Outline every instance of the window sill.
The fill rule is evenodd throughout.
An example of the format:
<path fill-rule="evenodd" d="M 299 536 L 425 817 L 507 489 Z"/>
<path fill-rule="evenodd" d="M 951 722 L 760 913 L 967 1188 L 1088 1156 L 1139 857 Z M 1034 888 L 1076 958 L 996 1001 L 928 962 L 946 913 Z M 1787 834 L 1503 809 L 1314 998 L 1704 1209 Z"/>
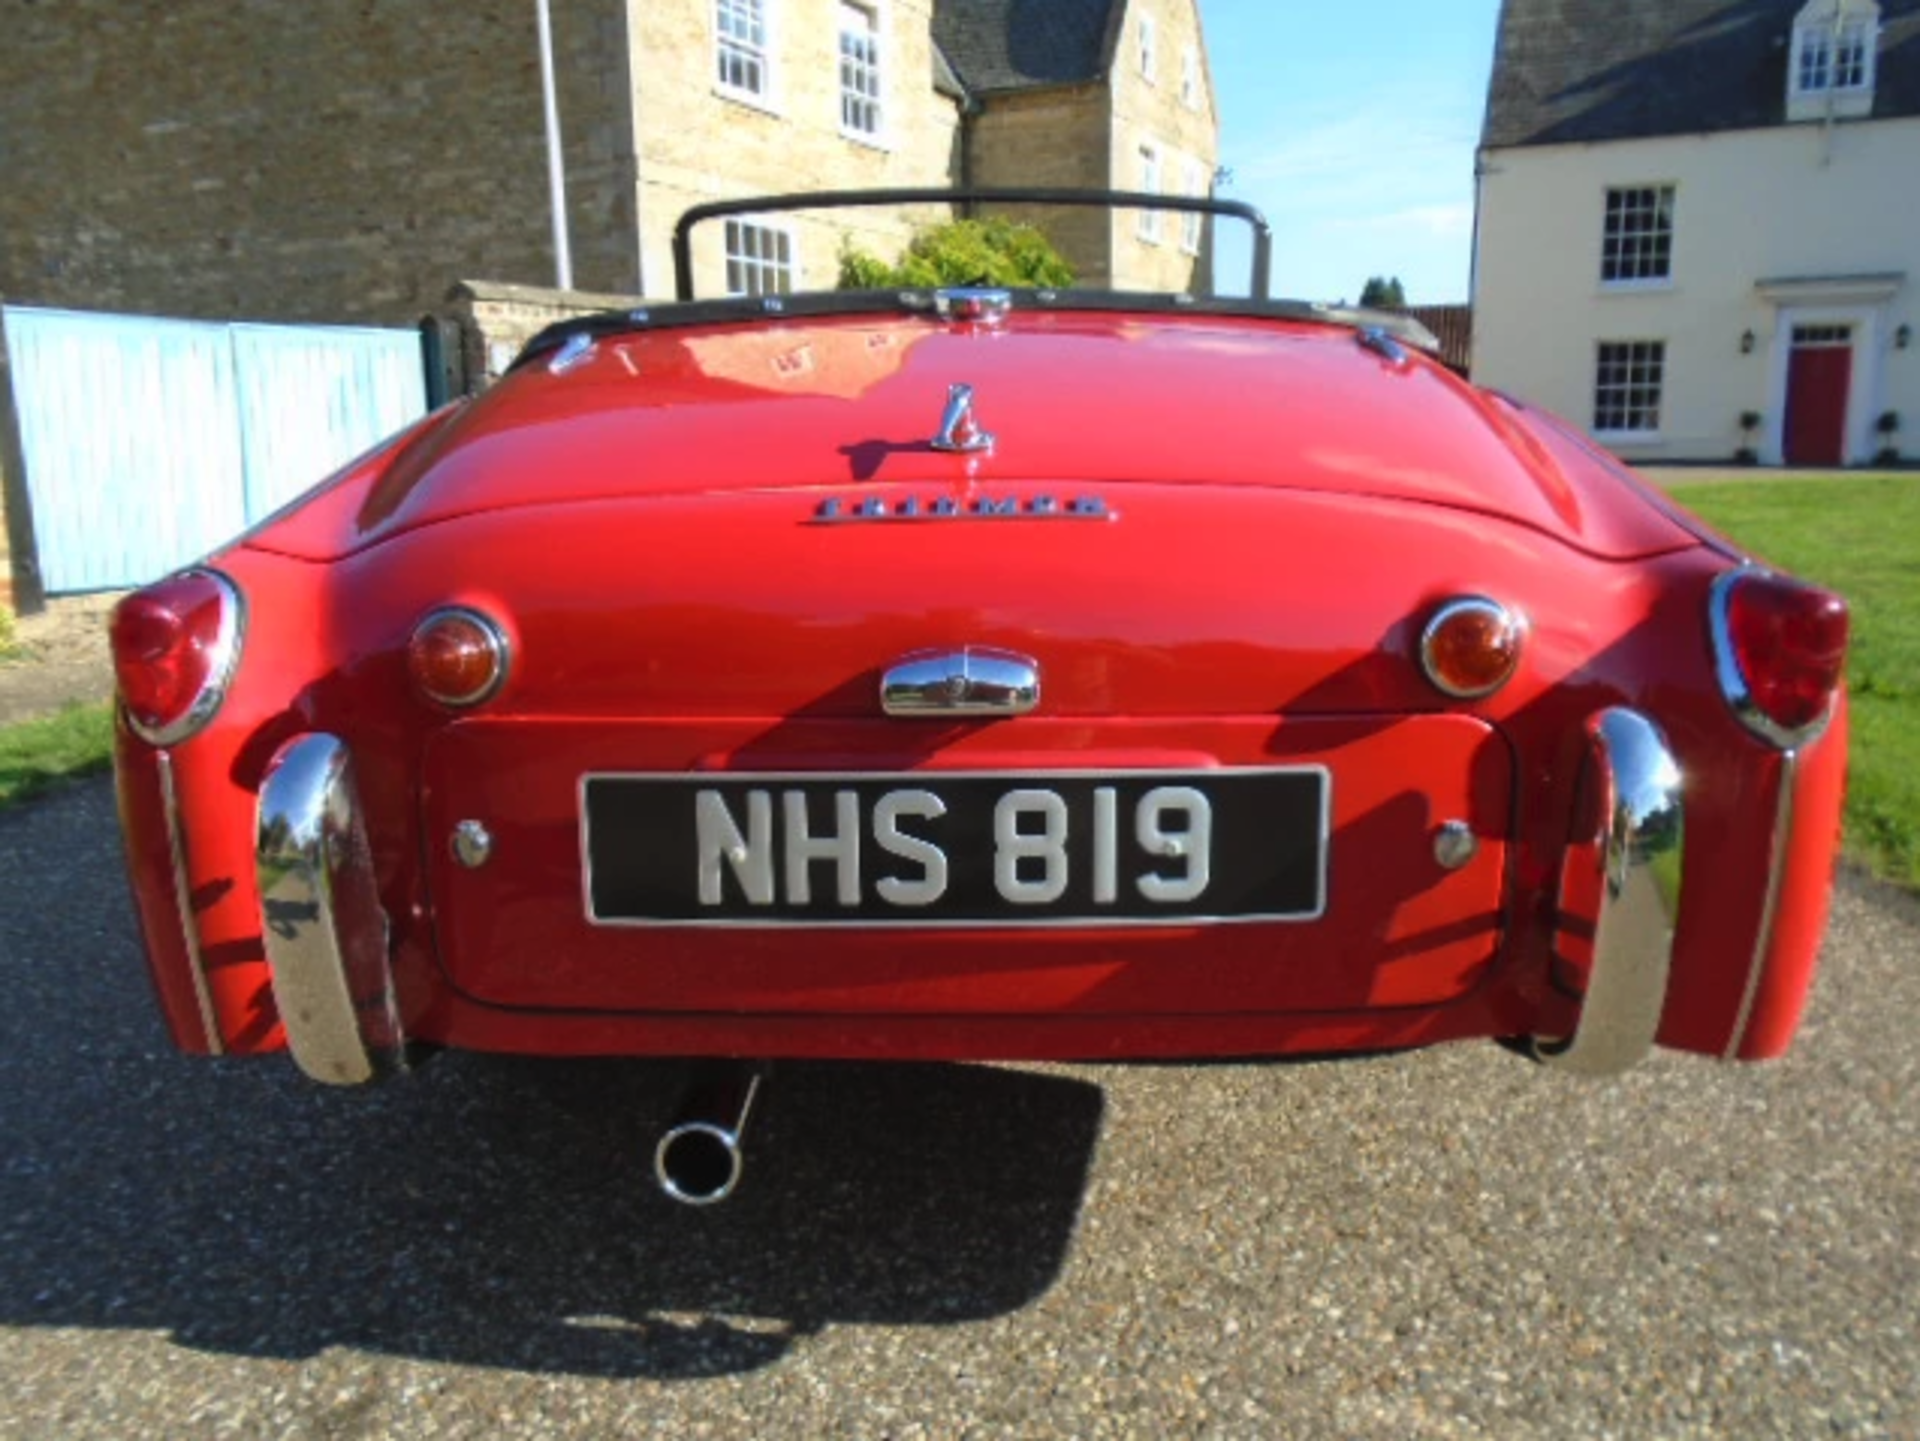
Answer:
<path fill-rule="evenodd" d="M 733 88 L 715 83 L 712 94 L 726 101 L 759 111 L 774 118 L 785 119 L 784 108 L 774 99 L 768 95 Z"/>
<path fill-rule="evenodd" d="M 1611 446 L 1661 444 L 1665 439 L 1660 431 L 1612 431 L 1596 430 L 1589 433 L 1595 441 Z"/>
<path fill-rule="evenodd" d="M 839 132 L 841 138 L 851 143 L 886 154 L 894 153 L 895 147 L 889 135 L 883 132 L 878 134 L 860 131 L 842 126 Z"/>
<path fill-rule="evenodd" d="M 1677 293 L 1679 288 L 1670 277 L 1664 279 L 1601 281 L 1597 293 L 1602 296 L 1633 295 L 1655 295 Z"/>

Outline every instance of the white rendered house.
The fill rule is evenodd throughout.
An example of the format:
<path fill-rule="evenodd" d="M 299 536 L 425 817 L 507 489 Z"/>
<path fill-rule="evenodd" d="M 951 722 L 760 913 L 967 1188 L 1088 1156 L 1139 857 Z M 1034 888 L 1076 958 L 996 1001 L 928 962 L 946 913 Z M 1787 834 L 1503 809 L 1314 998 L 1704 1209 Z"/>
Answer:
<path fill-rule="evenodd" d="M 1859 465 L 1894 447 L 1910 459 L 1920 452 L 1920 19 L 1919 0 L 1505 0 L 1479 160 L 1473 379 L 1571 418 L 1627 460 L 1723 462 L 1748 449 L 1766 464 Z"/>

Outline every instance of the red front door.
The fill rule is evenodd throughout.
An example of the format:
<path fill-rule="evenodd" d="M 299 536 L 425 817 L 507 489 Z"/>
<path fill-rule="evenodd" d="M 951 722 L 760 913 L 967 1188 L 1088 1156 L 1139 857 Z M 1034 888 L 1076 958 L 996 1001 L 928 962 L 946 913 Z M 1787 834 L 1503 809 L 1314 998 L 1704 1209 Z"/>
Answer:
<path fill-rule="evenodd" d="M 1843 463 L 1847 402 L 1851 373 L 1851 333 L 1839 327 L 1797 327 L 1791 352 L 1784 429 L 1784 458 L 1789 465 L 1837 466 Z"/>

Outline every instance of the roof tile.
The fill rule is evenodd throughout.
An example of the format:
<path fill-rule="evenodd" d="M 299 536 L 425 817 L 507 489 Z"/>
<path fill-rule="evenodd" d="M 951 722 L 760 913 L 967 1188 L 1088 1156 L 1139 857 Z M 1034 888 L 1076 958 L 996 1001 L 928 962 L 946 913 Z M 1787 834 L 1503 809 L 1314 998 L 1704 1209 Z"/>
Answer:
<path fill-rule="evenodd" d="M 1792 23 L 1804 0 L 1504 0 L 1481 145 L 1486 148 L 1598 141 L 1772 126 L 1785 122 L 1786 78 Z M 1920 0 L 1883 0 L 1874 118 L 1920 116 Z"/>

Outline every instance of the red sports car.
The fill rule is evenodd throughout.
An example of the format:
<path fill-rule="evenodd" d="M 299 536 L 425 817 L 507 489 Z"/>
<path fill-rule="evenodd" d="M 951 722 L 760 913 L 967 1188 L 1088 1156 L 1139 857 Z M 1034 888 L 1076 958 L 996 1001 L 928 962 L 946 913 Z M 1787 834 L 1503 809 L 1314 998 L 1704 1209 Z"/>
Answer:
<path fill-rule="evenodd" d="M 174 1040 L 191 1053 L 291 1052 L 317 1081 L 367 1083 L 431 1049 L 725 1058 L 657 1157 L 670 1192 L 700 1202 L 730 1191 L 762 1062 L 779 1058 L 1261 1058 L 1524 1036 L 1550 1066 L 1616 1072 L 1658 1045 L 1740 1060 L 1780 1055 L 1796 1030 L 1826 917 L 1845 761 L 1844 602 L 1744 558 L 1557 419 L 1458 380 L 1390 320 L 1294 303 L 972 288 L 733 298 L 585 318 L 541 335 L 491 390 L 431 415 L 217 554 L 128 598 L 115 616 L 119 804 L 153 979 Z M 684 298 L 692 224 L 789 198 L 693 211 L 679 233 Z"/>

